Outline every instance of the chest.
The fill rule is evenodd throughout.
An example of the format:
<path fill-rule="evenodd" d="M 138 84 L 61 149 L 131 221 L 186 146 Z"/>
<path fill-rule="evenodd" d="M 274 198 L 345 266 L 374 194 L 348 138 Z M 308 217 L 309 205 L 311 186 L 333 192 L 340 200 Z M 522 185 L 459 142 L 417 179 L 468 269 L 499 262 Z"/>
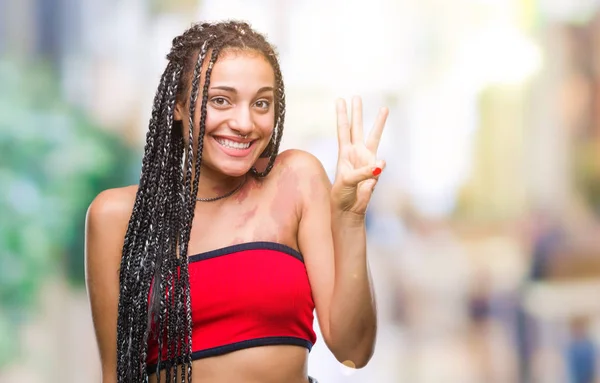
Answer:
<path fill-rule="evenodd" d="M 254 181 L 225 203 L 219 205 L 199 202 L 196 207 L 195 215 L 191 230 L 188 254 L 192 255 L 228 246 L 251 242 L 264 241 L 284 244 L 297 249 L 297 234 L 300 217 L 298 199 L 294 191 L 295 185 L 281 182 L 261 183 Z"/>

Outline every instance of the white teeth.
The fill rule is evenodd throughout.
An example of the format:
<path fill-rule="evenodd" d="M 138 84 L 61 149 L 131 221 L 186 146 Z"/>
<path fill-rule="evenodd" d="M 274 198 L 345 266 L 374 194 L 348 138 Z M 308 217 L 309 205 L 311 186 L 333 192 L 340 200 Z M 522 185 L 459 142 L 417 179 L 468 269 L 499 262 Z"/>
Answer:
<path fill-rule="evenodd" d="M 241 143 L 221 138 L 216 138 L 216 141 L 220 144 L 226 147 L 236 149 L 246 149 L 250 147 L 250 143 Z"/>

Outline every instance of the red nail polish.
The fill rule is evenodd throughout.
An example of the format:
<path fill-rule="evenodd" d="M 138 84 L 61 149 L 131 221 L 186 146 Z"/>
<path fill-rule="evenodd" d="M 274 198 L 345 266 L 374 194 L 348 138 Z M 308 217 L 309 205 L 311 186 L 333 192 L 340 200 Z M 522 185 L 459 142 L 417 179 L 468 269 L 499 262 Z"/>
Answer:
<path fill-rule="evenodd" d="M 378 176 L 380 173 L 381 175 L 382 169 L 378 167 L 377 167 L 375 168 L 374 168 L 372 173 L 374 177 L 375 176 Z"/>

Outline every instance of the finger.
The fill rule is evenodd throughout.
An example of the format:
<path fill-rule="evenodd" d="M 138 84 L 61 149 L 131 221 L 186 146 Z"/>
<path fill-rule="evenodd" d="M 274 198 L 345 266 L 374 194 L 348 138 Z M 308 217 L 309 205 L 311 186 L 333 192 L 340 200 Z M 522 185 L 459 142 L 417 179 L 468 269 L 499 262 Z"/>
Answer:
<path fill-rule="evenodd" d="M 366 146 L 368 150 L 375 154 L 376 154 L 378 149 L 383 131 L 387 118 L 389 114 L 389 109 L 385 107 L 381 108 L 375 121 L 374 127 L 371 131 L 367 140 Z"/>
<path fill-rule="evenodd" d="M 340 98 L 336 102 L 337 119 L 338 137 L 338 143 L 340 148 L 345 145 L 350 143 L 350 125 L 348 121 L 348 117 L 347 113 L 346 104 L 344 100 Z"/>
<path fill-rule="evenodd" d="M 385 170 L 386 162 L 383 160 L 378 160 L 375 164 L 362 167 L 349 172 L 342 177 L 342 183 L 346 186 L 357 186 L 360 182 L 371 179 L 378 179 L 384 168 Z"/>
<path fill-rule="evenodd" d="M 360 97 L 354 96 L 352 100 L 351 123 L 351 142 L 354 143 L 364 142 L 363 128 L 362 105 L 362 101 Z"/>

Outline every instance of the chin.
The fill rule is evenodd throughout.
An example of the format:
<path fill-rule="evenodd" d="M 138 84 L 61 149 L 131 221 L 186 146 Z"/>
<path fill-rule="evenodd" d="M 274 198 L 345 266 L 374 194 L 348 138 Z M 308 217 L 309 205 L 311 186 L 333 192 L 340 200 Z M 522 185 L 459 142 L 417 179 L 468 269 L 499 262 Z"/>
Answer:
<path fill-rule="evenodd" d="M 217 172 L 230 177 L 239 177 L 243 176 L 249 172 L 253 164 L 238 163 L 240 164 L 222 164 L 219 166 L 215 166 L 214 169 Z"/>
<path fill-rule="evenodd" d="M 250 171 L 251 167 L 249 167 L 242 170 L 231 170 L 223 171 L 222 173 L 228 176 L 233 177 L 241 177 L 245 175 Z"/>

